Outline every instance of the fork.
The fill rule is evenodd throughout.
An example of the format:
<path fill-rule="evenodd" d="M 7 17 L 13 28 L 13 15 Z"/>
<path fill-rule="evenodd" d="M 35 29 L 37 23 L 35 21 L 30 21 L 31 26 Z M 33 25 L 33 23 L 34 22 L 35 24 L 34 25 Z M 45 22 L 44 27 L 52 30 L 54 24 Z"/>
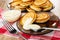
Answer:
<path fill-rule="evenodd" d="M 28 40 L 20 34 L 19 33 L 8 21 L 4 20 L 2 22 L 3 24 L 6 28 L 11 34 L 15 34 L 22 38 L 24 39 L 22 40 Z"/>

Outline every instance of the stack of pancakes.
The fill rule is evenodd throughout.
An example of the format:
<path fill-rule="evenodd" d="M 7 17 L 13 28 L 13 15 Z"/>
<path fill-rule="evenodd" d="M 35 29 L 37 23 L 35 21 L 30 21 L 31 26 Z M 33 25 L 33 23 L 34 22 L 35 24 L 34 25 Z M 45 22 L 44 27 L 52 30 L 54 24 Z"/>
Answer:
<path fill-rule="evenodd" d="M 50 14 L 49 16 L 48 12 L 41 12 L 37 14 L 38 13 L 33 12 L 29 12 L 27 13 L 23 16 L 20 18 L 20 24 L 23 25 L 25 24 L 23 23 L 25 23 L 27 19 L 31 18 L 32 19 L 30 23 L 30 24 L 35 23 L 43 23 L 47 22 L 50 18 Z M 29 22 L 28 20 L 27 24 Z"/>
<path fill-rule="evenodd" d="M 28 29 L 32 29 L 32 30 L 36 31 L 41 28 L 40 27 L 40 26 L 36 24 L 32 24 L 35 23 L 43 23 L 47 22 L 50 18 L 50 16 L 48 12 L 45 12 L 51 10 L 53 8 L 53 4 L 49 1 L 51 0 L 12 0 L 14 1 L 10 3 L 10 8 L 13 9 L 19 10 L 24 11 L 22 10 L 27 10 L 28 12 L 20 18 L 19 23 L 19 24 L 23 26 L 22 28 L 26 30 Z M 33 26 L 34 26 L 34 27 L 33 28 Z"/>
<path fill-rule="evenodd" d="M 49 1 L 51 0 L 12 0 L 14 1 L 10 3 L 10 8 L 12 9 L 23 10 L 21 11 L 25 10 L 30 11 L 27 9 L 30 9 L 36 11 L 48 11 L 53 8 L 53 4 Z"/>
<path fill-rule="evenodd" d="M 19 23 L 19 24 L 23 26 L 21 27 L 25 30 L 31 30 L 36 31 L 40 29 L 42 27 L 39 25 L 37 25 L 37 22 L 39 24 L 47 22 L 50 18 L 50 16 L 48 12 L 43 12 L 37 13 L 33 11 L 31 11 L 25 14 L 25 15 L 20 18 Z M 36 24 L 34 24 L 35 22 Z"/>

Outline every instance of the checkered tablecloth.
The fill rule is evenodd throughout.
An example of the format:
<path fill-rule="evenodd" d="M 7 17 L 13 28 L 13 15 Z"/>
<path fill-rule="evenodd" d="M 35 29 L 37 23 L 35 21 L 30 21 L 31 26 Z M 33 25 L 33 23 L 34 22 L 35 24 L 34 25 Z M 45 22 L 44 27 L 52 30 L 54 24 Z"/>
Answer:
<path fill-rule="evenodd" d="M 60 32 L 58 31 L 51 31 L 53 32 L 43 35 L 30 35 L 20 32 L 23 36 L 29 40 L 60 40 Z M 14 36 L 19 37 L 17 36 L 14 34 L 14 35 L 9 33 L 4 26 L 3 24 L 2 26 L 1 20 L 2 22 L 2 18 L 1 14 L 4 10 L 0 8 L 0 34 L 5 34 Z M 60 24 L 58 24 L 58 29 L 60 26 Z"/>

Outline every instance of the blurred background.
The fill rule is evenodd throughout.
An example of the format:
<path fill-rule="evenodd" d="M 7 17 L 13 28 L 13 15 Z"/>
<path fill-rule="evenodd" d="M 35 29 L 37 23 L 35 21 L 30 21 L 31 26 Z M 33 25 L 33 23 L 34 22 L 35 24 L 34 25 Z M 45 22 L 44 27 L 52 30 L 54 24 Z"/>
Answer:
<path fill-rule="evenodd" d="M 4 9 L 6 9 L 6 6 L 7 0 L 0 0 L 0 7 Z"/>

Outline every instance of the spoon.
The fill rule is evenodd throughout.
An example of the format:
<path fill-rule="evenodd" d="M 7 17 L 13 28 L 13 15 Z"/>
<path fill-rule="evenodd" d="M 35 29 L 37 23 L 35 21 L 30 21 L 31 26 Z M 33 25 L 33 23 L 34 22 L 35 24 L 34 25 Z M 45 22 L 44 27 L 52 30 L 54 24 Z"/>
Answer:
<path fill-rule="evenodd" d="M 48 30 L 46 29 L 51 30 L 55 30 L 60 31 L 60 28 L 51 28 L 43 27 L 40 29 L 44 29 Z M 57 25 L 57 23 L 53 23 L 52 26 L 56 27 Z"/>

